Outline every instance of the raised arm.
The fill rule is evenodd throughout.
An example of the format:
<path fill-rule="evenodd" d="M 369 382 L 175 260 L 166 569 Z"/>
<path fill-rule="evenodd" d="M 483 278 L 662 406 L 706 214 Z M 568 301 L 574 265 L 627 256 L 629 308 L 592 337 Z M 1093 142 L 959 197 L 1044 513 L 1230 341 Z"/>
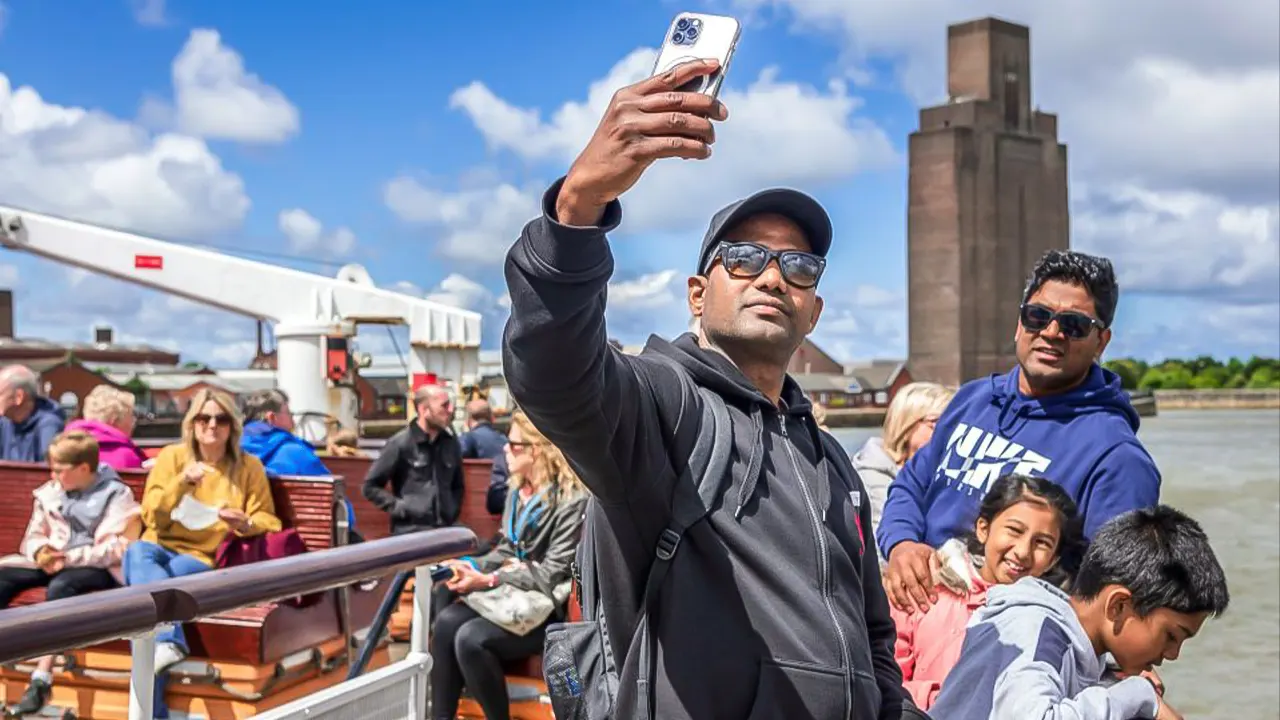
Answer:
<path fill-rule="evenodd" d="M 511 315 L 504 333 L 504 371 L 512 395 L 536 426 L 576 464 L 592 492 L 607 503 L 628 495 L 634 480 L 652 479 L 653 443 L 661 441 L 658 406 L 680 403 L 675 379 L 663 383 L 660 374 L 675 371 L 624 355 L 609 346 L 605 323 L 607 288 L 614 262 L 605 236 L 622 221 L 620 198 L 655 160 L 665 157 L 706 158 L 715 135 L 708 117 L 724 118 L 723 106 L 703 95 L 673 91 L 683 83 L 716 70 L 716 64 L 696 61 L 618 91 L 607 108 L 599 127 L 565 178 L 552 185 L 543 198 L 542 215 L 530 222 L 508 254 L 505 271 L 511 300 Z"/>

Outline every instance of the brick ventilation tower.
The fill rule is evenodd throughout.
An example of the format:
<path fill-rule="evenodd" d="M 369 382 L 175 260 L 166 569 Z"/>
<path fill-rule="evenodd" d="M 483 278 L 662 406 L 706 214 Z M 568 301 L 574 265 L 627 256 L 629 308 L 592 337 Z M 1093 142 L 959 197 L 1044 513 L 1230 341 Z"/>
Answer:
<path fill-rule="evenodd" d="M 1005 372 L 1015 364 L 1013 339 L 1024 280 L 1035 260 L 1049 249 L 1069 247 L 1069 229 L 1066 146 L 1057 140 L 1057 116 L 1032 110 L 1029 28 L 988 17 L 948 27 L 948 103 L 920 110 L 919 128 L 909 140 L 908 255 L 909 365 L 913 378 L 955 385 L 990 373 Z"/>

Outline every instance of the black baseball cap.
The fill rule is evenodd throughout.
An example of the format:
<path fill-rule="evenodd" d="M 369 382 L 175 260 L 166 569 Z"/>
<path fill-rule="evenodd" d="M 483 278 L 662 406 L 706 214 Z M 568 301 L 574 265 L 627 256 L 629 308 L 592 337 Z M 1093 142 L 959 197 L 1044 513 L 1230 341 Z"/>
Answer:
<path fill-rule="evenodd" d="M 814 254 L 825 258 L 830 248 L 833 234 L 832 224 L 829 215 L 816 199 L 800 191 L 787 188 L 776 188 L 764 190 L 724 207 L 713 216 L 702 244 L 696 274 L 705 274 L 714 249 L 724 238 L 726 231 L 750 217 L 762 214 L 776 214 L 788 218 L 797 224 L 804 233 Z"/>

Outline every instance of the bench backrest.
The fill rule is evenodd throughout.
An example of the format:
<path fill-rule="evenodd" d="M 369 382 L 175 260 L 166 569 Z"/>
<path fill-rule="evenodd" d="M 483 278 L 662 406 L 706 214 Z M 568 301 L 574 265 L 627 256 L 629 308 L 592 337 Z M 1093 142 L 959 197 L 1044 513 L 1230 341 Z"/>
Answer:
<path fill-rule="evenodd" d="M 366 539 L 377 539 L 389 536 L 389 519 L 386 513 L 375 506 L 364 497 L 361 488 L 373 460 L 367 457 L 347 457 L 325 456 L 320 459 L 331 472 L 346 479 L 348 497 L 352 504 L 359 533 Z M 482 542 L 496 535 L 500 526 L 500 518 L 489 514 L 484 506 L 492 471 L 492 460 L 464 460 L 464 499 L 459 522 L 473 531 Z"/>
<path fill-rule="evenodd" d="M 298 477 L 286 476 L 271 480 L 276 513 L 286 527 L 296 528 L 309 550 L 326 549 L 334 545 L 334 510 L 342 497 L 343 482 L 341 477 Z M 51 478 L 48 465 L 0 461 L 0 556 L 17 551 L 30 517 L 32 506 L 32 492 Z M 120 477 L 134 492 L 140 501 L 148 472 L 143 470 L 119 470 Z"/>

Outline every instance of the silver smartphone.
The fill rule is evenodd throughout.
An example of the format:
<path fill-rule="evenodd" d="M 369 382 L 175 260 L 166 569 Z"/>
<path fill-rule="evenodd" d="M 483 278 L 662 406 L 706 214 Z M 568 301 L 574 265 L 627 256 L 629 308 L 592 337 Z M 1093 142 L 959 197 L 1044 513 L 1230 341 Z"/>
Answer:
<path fill-rule="evenodd" d="M 699 77 L 679 89 L 683 91 L 701 93 L 717 97 L 735 51 L 741 30 L 739 22 L 731 17 L 686 12 L 682 12 L 674 18 L 661 46 L 653 73 L 655 76 L 666 72 L 678 65 L 696 59 L 715 59 L 720 62 L 718 70 L 712 74 Z"/>

